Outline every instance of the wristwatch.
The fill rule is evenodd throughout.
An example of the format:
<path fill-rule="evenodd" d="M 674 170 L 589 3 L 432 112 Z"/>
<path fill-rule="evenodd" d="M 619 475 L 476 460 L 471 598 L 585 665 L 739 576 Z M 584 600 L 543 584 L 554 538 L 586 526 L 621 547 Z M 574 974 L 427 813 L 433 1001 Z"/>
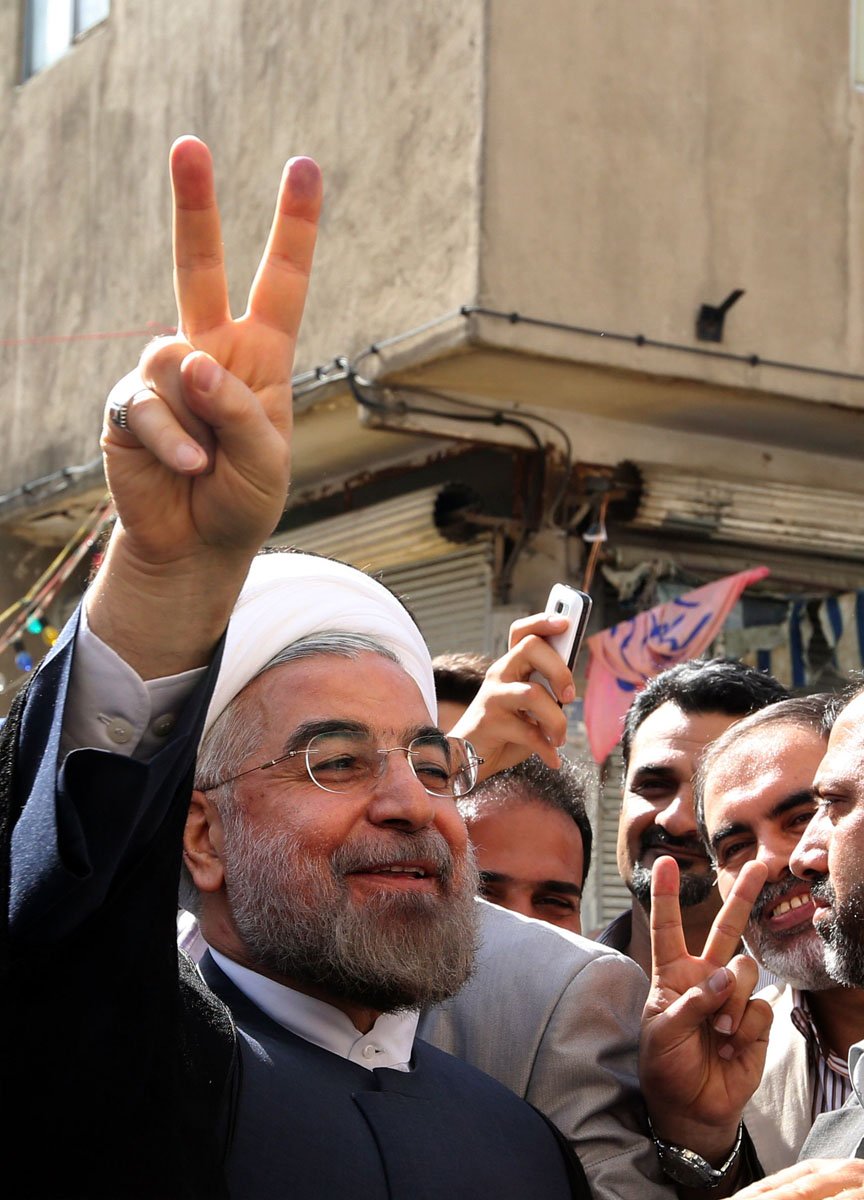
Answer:
<path fill-rule="evenodd" d="M 735 1142 L 728 1156 L 721 1166 L 716 1168 L 695 1152 L 677 1144 L 668 1142 L 658 1137 L 651 1128 L 652 1136 L 660 1164 L 665 1174 L 677 1183 L 693 1188 L 708 1188 L 717 1187 L 726 1180 L 738 1156 L 742 1144 L 743 1122 L 739 1124 Z"/>

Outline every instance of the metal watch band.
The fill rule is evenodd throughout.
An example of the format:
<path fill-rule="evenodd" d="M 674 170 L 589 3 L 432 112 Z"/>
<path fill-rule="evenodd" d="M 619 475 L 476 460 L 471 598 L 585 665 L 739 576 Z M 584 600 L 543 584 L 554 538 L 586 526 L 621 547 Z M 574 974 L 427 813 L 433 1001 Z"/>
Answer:
<path fill-rule="evenodd" d="M 717 1187 L 726 1179 L 738 1156 L 742 1144 L 743 1121 L 739 1125 L 735 1142 L 728 1156 L 719 1168 L 715 1168 L 697 1153 L 682 1146 L 665 1141 L 657 1136 L 652 1127 L 651 1132 L 660 1164 L 665 1174 L 676 1182 L 689 1187 L 702 1188 Z"/>

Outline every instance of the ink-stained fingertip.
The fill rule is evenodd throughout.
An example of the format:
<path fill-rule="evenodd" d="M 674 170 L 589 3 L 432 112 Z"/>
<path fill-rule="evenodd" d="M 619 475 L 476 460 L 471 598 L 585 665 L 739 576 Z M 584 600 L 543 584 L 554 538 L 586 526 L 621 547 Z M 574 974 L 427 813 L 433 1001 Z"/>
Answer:
<path fill-rule="evenodd" d="M 297 199 L 316 199 L 320 193 L 322 178 L 321 171 L 317 163 L 311 158 L 303 156 L 291 158 L 286 164 L 285 176 L 290 185 L 292 193 Z"/>

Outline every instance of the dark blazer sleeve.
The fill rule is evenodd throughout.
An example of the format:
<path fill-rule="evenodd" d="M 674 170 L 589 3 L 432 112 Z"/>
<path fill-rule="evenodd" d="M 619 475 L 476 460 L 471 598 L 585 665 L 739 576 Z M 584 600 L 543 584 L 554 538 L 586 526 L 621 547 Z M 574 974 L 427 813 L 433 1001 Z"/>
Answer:
<path fill-rule="evenodd" d="M 183 708 L 175 732 L 163 749 L 146 764 L 105 750 L 81 749 L 74 751 L 59 765 L 60 735 L 78 624 L 73 619 L 32 682 L 21 718 L 12 799 L 14 827 L 11 838 L 9 907 L 11 936 L 16 943 L 54 943 L 91 918 L 118 888 L 122 888 L 154 846 L 160 851 L 162 831 L 182 829 L 197 746 L 216 672 L 214 665 Z M 173 835 L 174 856 L 180 851 Z"/>
<path fill-rule="evenodd" d="M 3 1131 L 4 1181 L 15 1180 L 8 1194 L 24 1197 L 204 1197 L 188 1160 L 204 1146 L 189 1147 L 185 1097 L 200 1079 L 200 1065 L 189 1050 L 201 1041 L 186 1027 L 184 991 L 176 952 L 176 910 L 183 832 L 198 741 L 217 667 L 216 661 L 185 706 L 170 742 L 147 764 L 95 749 L 74 750 L 58 768 L 60 735 L 78 622 L 73 619 L 32 681 L 25 698 L 4 728 L 0 754 L 2 863 L 7 919 L 3 943 L 3 1073 L 16 1110 Z M 20 1146 L 31 1146 L 34 1129 L 50 1131 L 38 1169 Z M 225 1084 L 224 1075 L 204 1068 L 215 1095 Z"/>

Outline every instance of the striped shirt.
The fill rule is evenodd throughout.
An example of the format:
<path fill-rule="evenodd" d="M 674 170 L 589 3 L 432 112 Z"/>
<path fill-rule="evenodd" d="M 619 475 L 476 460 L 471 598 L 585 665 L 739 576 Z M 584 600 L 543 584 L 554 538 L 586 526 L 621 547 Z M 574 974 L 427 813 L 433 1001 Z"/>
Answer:
<path fill-rule="evenodd" d="M 822 1113 L 830 1112 L 842 1107 L 853 1091 L 846 1058 L 823 1046 L 822 1040 L 809 1008 L 806 993 L 793 988 L 793 1006 L 791 1016 L 792 1021 L 807 1043 L 809 1070 L 809 1079 L 812 1091 L 811 1117 L 813 1121 Z"/>

